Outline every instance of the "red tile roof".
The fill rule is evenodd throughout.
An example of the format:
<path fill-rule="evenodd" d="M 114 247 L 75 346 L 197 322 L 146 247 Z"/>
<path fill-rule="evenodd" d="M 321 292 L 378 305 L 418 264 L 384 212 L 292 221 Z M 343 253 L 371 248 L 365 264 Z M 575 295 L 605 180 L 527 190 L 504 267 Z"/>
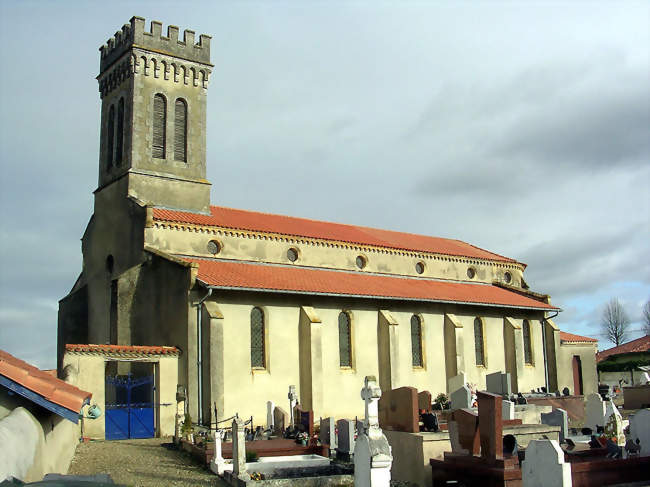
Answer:
<path fill-rule="evenodd" d="M 155 220 L 246 230 L 312 238 L 420 252 L 426 252 L 505 262 L 518 263 L 514 260 L 482 249 L 458 240 L 412 234 L 344 224 L 319 221 L 215 206 L 211 206 L 211 214 L 207 215 L 159 208 L 153 208 L 153 216 Z"/>
<path fill-rule="evenodd" d="M 75 413 L 79 413 L 83 405 L 88 401 L 92 395 L 90 392 L 84 391 L 61 380 L 15 357 L 4 351 L 0 350 L 0 374 L 27 389 L 41 396 L 52 403 L 56 404 Z"/>
<path fill-rule="evenodd" d="M 420 278 L 408 278 L 353 272 L 293 267 L 198 259 L 185 259 L 199 265 L 197 279 L 214 287 L 316 294 L 389 298 L 424 301 L 447 302 L 499 305 L 511 307 L 551 310 L 559 309 L 545 303 L 493 285 L 439 281 Z"/>
<path fill-rule="evenodd" d="M 116 345 L 94 344 L 66 344 L 66 351 L 74 352 L 95 353 L 131 354 L 142 355 L 176 355 L 180 353 L 179 349 L 175 347 L 165 346 L 134 346 Z"/>
<path fill-rule="evenodd" d="M 650 335 L 646 335 L 646 336 L 639 338 L 618 346 L 597 353 L 597 362 L 600 362 L 611 356 L 629 353 L 633 353 L 650 352 Z"/>
<path fill-rule="evenodd" d="M 560 330 L 560 339 L 562 342 L 577 343 L 596 343 L 599 340 L 588 337 L 578 335 L 569 333 Z"/>

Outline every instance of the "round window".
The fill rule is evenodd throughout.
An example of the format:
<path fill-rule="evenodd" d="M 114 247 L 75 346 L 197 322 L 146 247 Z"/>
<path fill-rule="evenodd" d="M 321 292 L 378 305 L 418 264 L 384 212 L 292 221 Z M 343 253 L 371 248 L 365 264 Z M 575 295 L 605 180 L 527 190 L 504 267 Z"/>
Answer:
<path fill-rule="evenodd" d="M 293 262 L 297 261 L 299 256 L 298 254 L 298 250 L 294 248 L 290 248 L 287 252 L 287 257 L 289 260 L 289 261 Z"/>
<path fill-rule="evenodd" d="M 425 270 L 425 266 L 423 262 L 417 262 L 415 266 L 415 269 L 418 274 L 423 274 Z"/>
<path fill-rule="evenodd" d="M 222 249 L 222 245 L 216 240 L 212 240 L 208 242 L 207 247 L 208 252 L 214 255 L 218 254 L 221 250 Z"/>
<path fill-rule="evenodd" d="M 356 264 L 359 269 L 364 269 L 367 263 L 367 259 L 363 256 L 360 255 L 356 257 Z"/>
<path fill-rule="evenodd" d="M 504 280 L 506 283 L 510 283 L 512 281 L 512 277 L 510 272 L 505 272 L 504 275 Z"/>
<path fill-rule="evenodd" d="M 476 273 L 475 269 L 471 267 L 470 266 L 467 270 L 467 276 L 469 279 L 473 279 L 475 277 Z"/>

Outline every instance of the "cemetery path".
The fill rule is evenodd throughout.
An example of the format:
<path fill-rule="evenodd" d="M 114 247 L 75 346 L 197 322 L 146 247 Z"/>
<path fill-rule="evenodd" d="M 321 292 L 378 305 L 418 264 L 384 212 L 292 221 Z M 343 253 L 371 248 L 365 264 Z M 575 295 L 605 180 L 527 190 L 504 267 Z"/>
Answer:
<path fill-rule="evenodd" d="M 186 453 L 173 448 L 171 438 L 154 438 L 150 439 L 107 441 L 94 441 L 79 444 L 69 470 L 68 474 L 85 475 L 108 473 L 116 484 L 137 487 L 155 487 L 162 486 L 185 487 L 195 486 L 202 487 L 224 487 L 228 485 L 221 481 L 211 472 L 203 467 Z"/>

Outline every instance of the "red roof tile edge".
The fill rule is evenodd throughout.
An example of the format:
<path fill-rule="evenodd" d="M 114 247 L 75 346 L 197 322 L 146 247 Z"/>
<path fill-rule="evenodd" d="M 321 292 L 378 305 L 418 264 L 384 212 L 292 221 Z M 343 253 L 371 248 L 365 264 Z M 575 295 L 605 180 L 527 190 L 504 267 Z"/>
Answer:
<path fill-rule="evenodd" d="M 65 349 L 70 352 L 97 353 L 135 354 L 142 355 L 176 355 L 180 354 L 180 350 L 178 348 L 170 346 L 161 346 L 117 345 L 95 344 L 66 344 Z"/>
<path fill-rule="evenodd" d="M 558 308 L 540 301 L 488 284 L 441 281 L 419 278 L 371 274 L 358 272 L 248 263 L 185 258 L 189 261 L 199 264 L 197 279 L 207 285 L 220 288 L 280 292 L 390 299 L 474 304 L 543 310 L 558 310 Z"/>
<path fill-rule="evenodd" d="M 618 355 L 629 353 L 641 353 L 650 351 L 650 335 L 647 335 L 628 342 L 597 353 L 597 362 L 601 362 L 607 358 Z"/>
<path fill-rule="evenodd" d="M 348 224 L 330 222 L 216 206 L 210 206 L 211 215 L 153 207 L 153 216 L 155 220 L 202 225 L 312 238 L 403 250 L 451 255 L 477 259 L 507 262 L 525 267 L 526 265 L 513 259 L 456 239 L 452 239 L 379 229 Z"/>
<path fill-rule="evenodd" d="M 578 335 L 569 333 L 568 332 L 560 331 L 560 340 L 564 342 L 573 343 L 597 343 L 598 340 L 593 338 Z"/>
<path fill-rule="evenodd" d="M 84 404 L 92 397 L 91 393 L 80 389 L 57 378 L 46 372 L 2 350 L 0 350 L 0 374 L 29 390 L 43 397 L 49 401 L 73 412 L 79 413 Z"/>

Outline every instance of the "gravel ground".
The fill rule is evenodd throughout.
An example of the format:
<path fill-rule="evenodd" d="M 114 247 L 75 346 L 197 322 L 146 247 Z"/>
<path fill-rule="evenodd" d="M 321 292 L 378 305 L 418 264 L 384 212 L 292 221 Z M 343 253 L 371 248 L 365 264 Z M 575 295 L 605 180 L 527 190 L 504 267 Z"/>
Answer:
<path fill-rule="evenodd" d="M 101 473 L 108 473 L 116 484 L 139 487 L 173 486 L 177 487 L 204 486 L 227 487 L 225 483 L 221 481 L 211 472 L 200 465 L 185 452 L 177 450 L 173 447 L 171 438 L 154 438 L 152 439 L 109 441 L 94 441 L 79 444 L 69 470 L 68 474 L 87 475 Z"/>

